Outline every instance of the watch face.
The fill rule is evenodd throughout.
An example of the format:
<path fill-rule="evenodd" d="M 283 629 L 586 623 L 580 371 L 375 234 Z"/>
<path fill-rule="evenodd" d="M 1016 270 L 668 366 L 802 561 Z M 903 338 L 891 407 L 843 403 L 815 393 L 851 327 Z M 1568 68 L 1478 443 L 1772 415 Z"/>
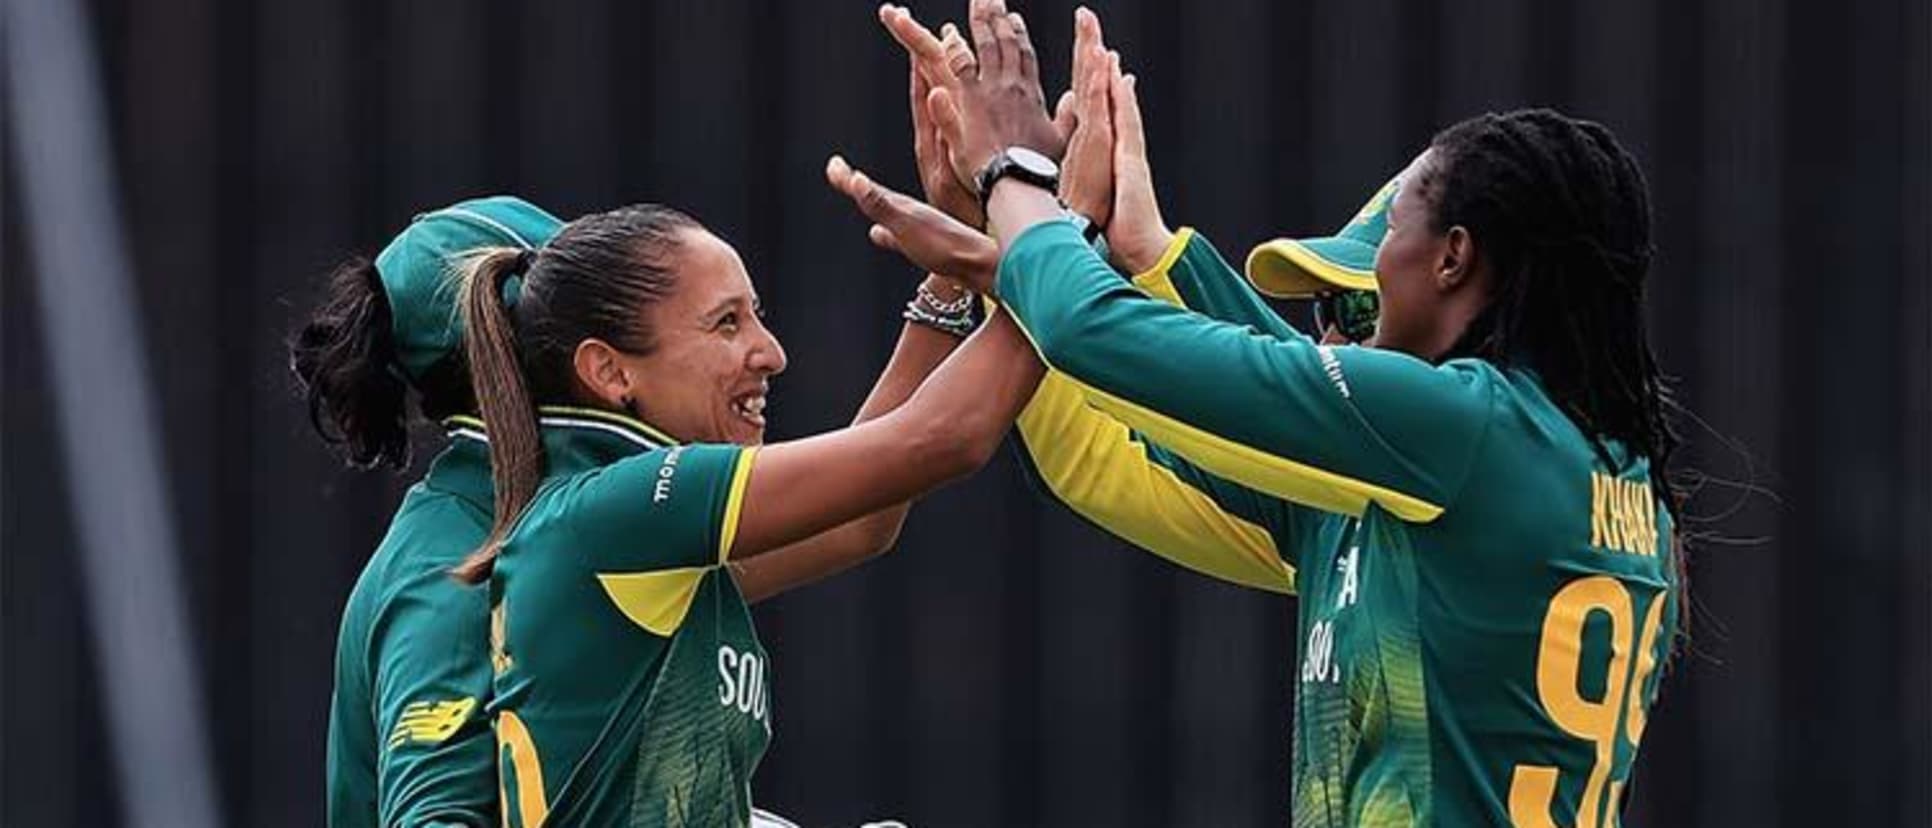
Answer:
<path fill-rule="evenodd" d="M 1033 175 L 1045 178 L 1057 178 L 1059 173 L 1057 165 L 1051 159 L 1036 151 L 1023 147 L 1014 146 L 1007 149 L 1006 154 L 1015 165 Z"/>

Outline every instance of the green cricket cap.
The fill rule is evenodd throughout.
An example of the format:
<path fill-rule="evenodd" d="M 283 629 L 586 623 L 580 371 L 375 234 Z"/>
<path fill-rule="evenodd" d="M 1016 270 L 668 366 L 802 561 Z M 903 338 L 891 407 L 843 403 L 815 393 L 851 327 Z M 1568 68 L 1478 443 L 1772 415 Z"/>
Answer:
<path fill-rule="evenodd" d="M 393 335 L 401 370 L 412 380 L 419 380 L 428 369 L 462 346 L 461 317 L 457 307 L 458 269 L 465 254 L 486 247 L 517 247 L 533 249 L 544 245 L 564 224 L 546 211 L 517 197 L 494 196 L 465 201 L 418 216 L 377 255 L 376 265 L 391 309 Z"/>
<path fill-rule="evenodd" d="M 1399 177 L 1387 182 L 1357 213 L 1353 218 L 1332 236 L 1302 239 L 1280 238 L 1259 245 L 1250 252 L 1245 265 L 1246 276 L 1260 292 L 1278 298 L 1303 298 L 1338 288 L 1369 291 L 1376 290 L 1374 267 L 1377 250 L 1388 229 L 1388 210 L 1400 183 Z"/>

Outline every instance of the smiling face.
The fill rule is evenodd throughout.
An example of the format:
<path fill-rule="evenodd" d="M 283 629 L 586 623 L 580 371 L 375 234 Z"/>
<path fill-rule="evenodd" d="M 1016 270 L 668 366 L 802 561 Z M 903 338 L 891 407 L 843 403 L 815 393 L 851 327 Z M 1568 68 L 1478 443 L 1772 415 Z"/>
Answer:
<path fill-rule="evenodd" d="M 786 355 L 780 343 L 761 322 L 759 301 L 742 261 L 732 247 L 709 232 L 694 227 L 681 230 L 672 254 L 675 277 L 670 293 L 640 309 L 641 323 L 652 334 L 654 347 L 644 355 L 611 351 L 593 365 L 584 380 L 610 402 L 635 414 L 680 441 L 755 444 L 763 442 L 768 380 L 786 368 Z M 610 378 L 601 384 L 593 378 L 600 375 Z"/>

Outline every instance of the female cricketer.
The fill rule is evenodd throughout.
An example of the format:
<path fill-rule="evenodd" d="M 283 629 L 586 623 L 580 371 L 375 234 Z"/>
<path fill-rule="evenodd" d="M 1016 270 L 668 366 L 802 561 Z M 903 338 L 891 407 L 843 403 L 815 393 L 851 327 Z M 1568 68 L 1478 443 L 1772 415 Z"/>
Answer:
<path fill-rule="evenodd" d="M 1196 466 L 1090 405 L 1082 382 L 1050 369 L 1015 424 L 1024 467 L 1050 497 L 1100 528 L 1190 570 L 1249 587 L 1292 595 L 1294 576 L 1276 547 L 1290 540 L 1271 531 L 1294 506 L 1264 497 Z M 1274 240 L 1256 248 L 1249 258 L 1249 287 L 1192 230 L 1184 227 L 1155 264 L 1127 280 L 1151 296 L 1268 335 L 1287 336 L 1292 328 L 1256 293 L 1315 302 L 1317 327 L 1334 343 L 1367 338 L 1374 325 L 1372 261 L 1383 231 L 1390 186 L 1385 186 L 1332 237 Z M 1076 13 L 1072 100 L 1062 107 L 1075 115 L 1059 191 L 1069 210 L 1096 226 L 1105 225 L 1116 207 L 1114 178 L 1148 178 L 1138 112 L 1112 112 L 1109 92 L 1119 61 L 1107 51 L 1097 15 L 1083 9 Z M 871 236 L 925 268 L 989 280 L 998 260 L 997 243 L 964 223 L 984 220 L 973 195 L 963 188 L 937 148 L 945 144 L 937 132 L 914 145 L 914 156 L 931 205 L 919 203 L 856 174 L 839 186 L 877 226 Z M 912 96 L 923 103 L 931 87 L 924 75 L 973 64 L 971 49 L 951 25 L 937 35 L 927 32 L 902 8 L 887 6 L 881 20 L 908 49 L 913 62 Z M 1131 202 L 1120 206 L 1126 214 L 1146 213 L 1151 207 Z M 1120 192 L 1131 197 L 1152 189 L 1125 187 Z M 921 56 L 946 59 L 922 66 Z M 915 107 L 915 124 L 928 119 Z"/>
<path fill-rule="evenodd" d="M 493 825 L 498 821 L 494 742 L 484 707 L 490 692 L 486 596 L 446 575 L 487 533 L 492 508 L 487 448 L 451 423 L 448 444 L 403 499 L 384 538 L 360 575 L 343 611 L 336 656 L 328 742 L 328 823 L 339 828 L 385 825 Z M 325 441 L 341 446 L 351 465 L 407 467 L 410 450 L 409 396 L 427 419 L 440 422 L 473 410 L 448 279 L 449 263 L 474 248 L 507 245 L 528 249 L 547 241 L 562 223 L 535 205 L 508 196 L 467 201 L 420 215 L 373 260 L 354 259 L 331 274 L 323 302 L 291 342 L 292 368 L 305 393 L 312 423 Z"/>
<path fill-rule="evenodd" d="M 1641 291 L 1650 255 L 1647 189 L 1635 163 L 1603 127 L 1542 110 L 1478 117 L 1443 130 L 1400 177 L 1374 267 L 1383 306 L 1374 347 L 1323 346 L 1298 335 L 1268 336 L 1177 307 L 1126 284 L 1088 246 L 1053 195 L 1058 169 L 1026 147 L 1046 114 L 1012 89 L 1022 30 L 998 2 L 974 2 L 978 65 L 935 89 L 932 101 L 960 178 L 975 180 L 1004 253 L 995 279 L 976 285 L 998 296 L 1050 366 L 1084 385 L 1090 401 L 1151 441 L 1251 491 L 1298 507 L 1282 510 L 1283 563 L 1293 567 L 1303 645 L 1297 699 L 1295 822 L 1299 825 L 1503 824 L 1596 826 L 1614 823 L 1682 597 L 1667 466 L 1674 447 L 1662 381 L 1644 337 Z M 1132 216 L 1116 208 L 1108 238 L 1120 259 L 1151 264 L 1176 241 L 1152 210 Z M 1132 76 L 1114 82 L 1117 110 L 1136 108 Z"/>
<path fill-rule="evenodd" d="M 755 570 L 772 556 L 837 556 L 840 546 L 869 546 L 896 529 L 903 502 L 985 463 L 1038 380 L 1039 364 L 1011 321 L 996 315 L 901 403 L 851 427 L 802 440 L 762 446 L 768 378 L 785 369 L 785 353 L 761 321 L 757 295 L 734 249 L 688 216 L 663 206 L 639 205 L 577 219 L 538 249 L 501 248 L 478 254 L 464 276 L 465 355 L 483 419 L 470 423 L 488 440 L 496 501 L 491 532 L 457 574 L 489 585 L 495 716 L 504 817 L 509 825 L 725 826 L 749 823 L 749 780 L 771 734 L 771 663 L 755 632 L 737 572 Z M 920 298 L 905 314 L 912 326 L 957 332 L 966 301 Z"/>
<path fill-rule="evenodd" d="M 345 606 L 338 647 L 329 739 L 329 823 L 334 826 L 393 825 L 496 825 L 501 793 L 488 711 L 492 680 L 488 591 L 464 586 L 448 574 L 488 536 L 494 508 L 488 446 L 467 373 L 455 279 L 459 264 L 476 251 L 489 248 L 536 250 L 563 226 L 553 216 L 520 199 L 500 196 L 468 201 L 419 216 L 372 261 L 353 260 L 331 275 L 325 300 L 291 344 L 293 368 L 307 395 L 312 422 L 324 440 L 342 446 L 351 464 L 406 466 L 410 446 L 406 399 L 413 395 L 420 413 L 445 425 L 449 442 L 423 480 L 411 488 Z M 747 601 L 756 601 L 854 565 L 890 546 L 905 513 L 903 505 L 874 518 L 865 531 L 835 531 L 734 566 L 732 577 Z M 865 420 L 902 402 L 967 332 L 956 287 L 936 277 L 921 287 L 898 345 L 859 417 Z M 582 411 L 550 410 L 544 421 L 567 429 L 596 421 Z M 787 824 L 759 811 L 768 824 Z"/>

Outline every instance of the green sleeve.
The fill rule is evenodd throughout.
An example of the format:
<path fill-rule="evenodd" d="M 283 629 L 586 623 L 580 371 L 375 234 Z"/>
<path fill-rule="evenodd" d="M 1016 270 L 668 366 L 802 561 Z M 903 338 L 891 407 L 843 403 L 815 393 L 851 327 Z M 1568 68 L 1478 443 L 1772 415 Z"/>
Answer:
<path fill-rule="evenodd" d="M 1049 372 L 1016 423 L 1024 470 L 1049 497 L 1101 529 L 1172 562 L 1211 577 L 1267 591 L 1292 594 L 1298 557 L 1318 519 L 1308 508 L 1266 495 L 1205 471 L 1087 404 L 1079 383 L 1057 372 Z M 1130 279 L 1133 284 L 1159 300 L 1201 311 L 1217 319 L 1285 336 L 1290 328 L 1209 245 L 1185 227 L 1154 266 Z"/>
<path fill-rule="evenodd" d="M 487 589 L 459 584 L 440 565 L 424 569 L 399 585 L 371 631 L 370 649 L 377 666 L 374 688 L 377 734 L 378 817 L 382 826 L 492 826 L 498 822 L 495 741 L 486 710 L 493 674 L 489 658 Z"/>
<path fill-rule="evenodd" d="M 373 705 L 369 693 L 367 669 L 360 646 L 367 631 L 352 623 L 352 609 L 345 617 L 335 661 L 335 686 L 332 693 L 326 753 L 327 825 L 331 828 L 372 828 L 377 817 L 375 760 L 377 756 Z"/>
<path fill-rule="evenodd" d="M 591 566 L 600 571 L 631 573 L 709 567 L 722 563 L 735 533 L 742 492 L 756 449 L 730 445 L 698 444 L 661 449 L 626 458 L 572 479 L 558 497 L 558 508 L 569 511 L 571 522 L 585 533 L 576 545 L 584 551 Z"/>
<path fill-rule="evenodd" d="M 1243 326 L 1279 339 L 1298 335 L 1204 237 L 1189 227 L 1182 227 L 1153 268 L 1132 277 L 1132 282 L 1150 295 L 1220 321 Z M 1149 454 L 1184 477 L 1197 476 L 1205 485 L 1233 487 L 1226 498 L 1254 498 L 1265 501 L 1280 547 L 1281 558 L 1297 566 L 1301 547 L 1312 539 L 1306 536 L 1320 519 L 1307 506 L 1272 498 L 1256 498 L 1256 493 L 1199 469 L 1173 452 L 1154 445 Z"/>
<path fill-rule="evenodd" d="M 1151 295 L 1227 323 L 1245 326 L 1274 337 L 1285 338 L 1297 333 L 1248 283 L 1242 275 L 1232 268 L 1206 240 L 1191 228 L 1184 227 L 1177 232 L 1169 248 L 1153 268 L 1132 278 L 1133 283 Z"/>
<path fill-rule="evenodd" d="M 1409 522 L 1436 519 L 1458 494 L 1489 420 L 1495 373 L 1479 363 L 1452 363 L 1439 368 L 1407 355 L 1356 347 L 1322 347 L 1300 334 L 1267 335 L 1159 301 L 1117 279 L 1067 221 L 1048 221 L 1030 228 L 1014 240 L 1000 262 L 998 293 L 1048 365 L 1086 384 L 1097 407 L 1208 472 L 1263 492 L 1326 511 L 1360 515 L 1371 503 Z"/>

